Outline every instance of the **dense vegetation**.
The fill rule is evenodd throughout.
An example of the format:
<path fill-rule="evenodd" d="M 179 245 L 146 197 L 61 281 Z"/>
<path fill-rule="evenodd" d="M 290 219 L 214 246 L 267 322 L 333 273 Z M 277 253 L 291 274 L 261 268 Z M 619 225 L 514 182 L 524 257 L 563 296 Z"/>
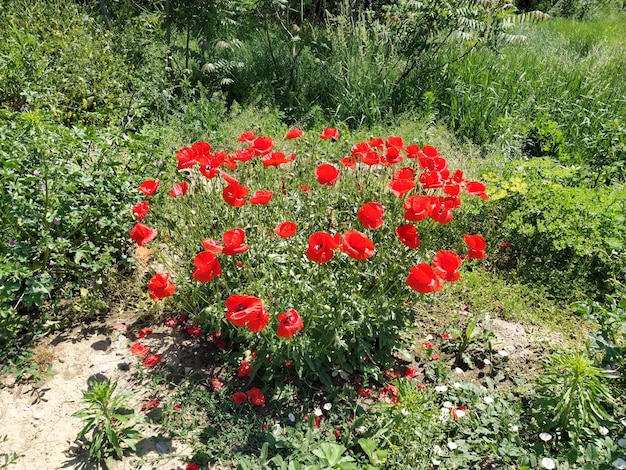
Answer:
<path fill-rule="evenodd" d="M 495 452 L 500 460 L 536 467 L 547 453 L 574 468 L 592 468 L 597 459 L 610 463 L 621 455 L 615 442 L 592 437 L 594 428 L 617 430 L 618 404 L 611 398 L 624 382 L 606 387 L 605 366 L 623 371 L 626 267 L 626 48 L 621 1 L 519 1 L 517 7 L 502 1 L 299 2 L 155 1 L 78 2 L 9 0 L 0 4 L 0 351 L 13 357 L 36 336 L 107 311 L 111 287 L 133 272 L 132 207 L 143 199 L 136 189 L 144 180 L 159 179 L 168 185 L 195 177 L 177 171 L 174 153 L 201 140 L 220 150 L 235 151 L 237 137 L 246 129 L 281 140 L 289 128 L 298 127 L 307 133 L 300 147 L 281 141 L 304 162 L 293 174 L 270 173 L 255 182 L 275 192 L 306 184 L 306 172 L 324 161 L 336 164 L 350 153 L 352 144 L 374 137 L 403 136 L 406 145 L 434 145 L 449 162 L 487 185 L 488 202 L 466 204 L 451 224 L 424 234 L 420 261 L 431 259 L 437 245 L 454 244 L 463 233 L 482 234 L 489 246 L 487 259 L 464 272 L 468 293 L 456 287 L 434 297 L 443 303 L 455 295 L 482 312 L 555 326 L 573 322 L 575 312 L 595 322 L 586 354 L 562 356 L 539 380 L 529 416 L 503 391 L 497 414 L 509 421 L 498 423 L 492 408 L 466 429 L 454 421 L 435 438 L 443 447 L 451 435 L 466 437 L 465 448 L 447 459 L 449 468 L 477 468 Z M 418 421 L 392 407 L 358 419 L 352 430 L 363 425 L 381 430 L 321 449 L 311 426 L 304 437 L 294 430 L 283 445 L 303 439 L 307 446 L 287 451 L 268 439 L 259 459 L 269 460 L 268 453 L 319 465 L 356 447 L 371 465 L 382 459 L 403 469 L 402 442 L 411 440 L 411 452 L 429 461 L 439 458 L 426 448 L 441 410 L 434 395 L 421 394 L 403 380 L 399 386 L 406 413 L 428 417 Z M 343 331 L 350 344 L 325 357 L 319 346 L 329 333 L 296 344 L 304 362 L 297 374 L 308 382 L 317 374 L 330 386 L 333 362 L 370 380 L 379 380 L 383 371 L 356 363 L 351 353 L 370 356 L 386 342 L 375 333 L 389 333 L 388 343 L 400 341 L 409 324 L 375 324 L 374 313 L 404 301 L 403 293 L 376 287 L 364 290 L 358 308 L 370 329 L 355 321 Z M 206 331 L 219 329 L 223 305 L 204 306 L 213 289 L 195 289 L 193 282 L 181 286 L 167 309 L 184 311 Z M 163 195 L 154 204 L 160 232 L 178 240 L 207 201 L 182 206 Z M 357 213 L 346 201 L 351 197 L 375 200 L 383 188 L 343 189 L 344 200 L 332 193 L 306 219 L 312 228 L 335 205 L 334 218 Z M 216 231 L 217 214 L 233 228 L 241 215 L 226 209 L 199 218 L 196 232 Z M 239 343 L 279 357 L 295 354 L 276 343 L 256 345 L 254 337 L 232 333 Z M 589 392 L 606 407 L 595 408 L 586 398 L 574 399 L 578 411 L 565 410 L 550 397 Z M 169 255 L 190 265 L 201 240 L 189 239 L 187 245 L 169 244 Z M 445 396 L 454 403 L 482 403 L 486 392 L 467 386 Z M 533 431 L 555 431 L 558 443 L 572 444 L 573 454 L 545 442 L 531 445 Z M 359 293 L 364 281 L 400 268 L 391 263 L 379 271 L 363 271 L 348 280 Z M 338 128 L 342 140 L 321 146 L 317 137 L 326 127 Z M 451 378 L 446 368 L 430 364 L 429 380 L 438 385 Z M 246 227 L 260 235 L 268 223 L 250 209 Z M 480 342 L 470 334 L 449 356 L 457 366 L 468 345 Z M 275 272 L 269 269 L 252 286 L 273 286 Z M 317 296 L 334 308 L 344 301 L 319 291 Z M 275 374 L 266 363 L 255 369 L 269 381 Z M 300 199 L 276 211 L 298 214 Z M 290 298 L 305 301 L 312 294 L 294 289 Z M 477 425 L 485 432 L 485 440 L 468 436 Z M 251 180 L 259 170 L 239 170 L 239 176 Z M 341 278 L 321 280 L 328 292 Z M 588 380 L 588 389 L 578 391 L 580 375 Z M 510 430 L 520 422 L 528 424 L 525 433 Z M 251 457 L 241 468 L 254 468 L 258 461 Z M 333 468 L 354 468 L 350 459 Z M 383 204 L 393 214 L 392 196 Z M 338 412 L 332 419 L 343 423 L 347 418 Z M 502 445 L 497 449 L 485 444 L 489 439 Z M 266 239 L 265 255 L 275 247 Z M 576 372 L 562 379 L 563 369 Z"/>

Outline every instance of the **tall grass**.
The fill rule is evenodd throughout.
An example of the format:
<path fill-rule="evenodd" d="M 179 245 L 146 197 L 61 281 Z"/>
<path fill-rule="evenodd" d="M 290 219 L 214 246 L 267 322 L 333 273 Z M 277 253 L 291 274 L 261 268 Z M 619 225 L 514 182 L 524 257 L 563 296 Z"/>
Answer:
<path fill-rule="evenodd" d="M 595 183 L 602 180 L 624 179 L 626 154 L 626 80 L 626 38 L 622 33 L 624 16 L 583 22 L 557 19 L 527 29 L 528 40 L 526 44 L 508 46 L 499 52 L 482 51 L 448 68 L 442 76 L 433 77 L 428 86 L 436 96 L 440 114 L 459 135 L 481 144 L 500 144 L 508 154 L 521 150 L 529 156 L 550 156 L 566 164 L 590 165 L 590 180 Z"/>

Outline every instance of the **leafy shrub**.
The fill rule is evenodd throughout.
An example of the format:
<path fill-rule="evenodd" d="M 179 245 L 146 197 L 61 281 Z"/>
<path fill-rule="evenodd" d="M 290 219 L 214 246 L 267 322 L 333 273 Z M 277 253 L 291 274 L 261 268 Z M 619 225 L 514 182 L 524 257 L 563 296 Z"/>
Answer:
<path fill-rule="evenodd" d="M 385 149 L 371 146 L 370 159 L 391 159 L 385 165 L 360 163 L 360 154 L 345 141 L 331 142 L 339 138 L 336 129 L 326 129 L 326 141 L 315 135 L 275 142 L 284 153 L 264 153 L 258 148 L 271 148 L 275 143 L 268 137 L 241 136 L 242 148 L 212 149 L 204 142 L 177 151 L 179 174 L 161 173 L 159 187 L 154 194 L 155 181 L 148 182 L 144 191 L 152 208 L 130 233 L 138 244 L 150 243 L 159 232 L 168 249 L 160 250 L 167 273 L 157 273 L 148 283 L 154 300 L 175 294 L 177 303 L 208 331 L 219 331 L 256 354 L 255 368 L 265 367 L 269 374 L 286 375 L 284 364 L 293 362 L 293 373 L 302 378 L 318 377 L 329 384 L 332 376 L 369 368 L 363 360 L 387 361 L 414 318 L 413 297 L 406 284 L 423 293 L 443 287 L 427 265 L 438 247 L 466 251 L 462 236 L 446 225 L 452 215 L 452 198 L 420 199 L 423 190 L 416 186 L 416 200 L 436 205 L 420 234 L 421 249 L 410 251 L 406 247 L 417 248 L 417 240 L 400 242 L 395 229 L 427 214 L 404 216 L 403 202 L 389 190 L 392 162 L 399 163 L 410 150 L 394 152 L 393 145 L 405 148 L 400 136 L 390 137 Z M 416 152 L 405 162 L 406 185 L 410 186 L 429 156 Z M 482 183 L 463 181 L 461 172 L 455 176 L 467 193 L 484 196 Z M 372 203 L 371 213 L 384 211 L 384 218 L 371 216 L 378 222 L 363 222 L 362 205 Z M 298 226 L 294 236 L 278 234 L 277 223 L 292 221 Z M 293 335 L 306 324 L 304 332 L 286 340 L 271 332 L 280 323 Z M 462 263 L 456 252 L 439 251 L 437 257 L 450 260 L 450 266 Z M 265 206 L 254 193 L 259 190 L 270 191 L 271 201 Z M 342 160 L 347 167 L 340 170 L 326 162 L 337 162 L 346 151 L 354 155 Z M 418 267 L 407 282 L 411 264 L 421 263 L 425 274 L 422 280 Z M 246 304 L 256 317 L 239 318 L 238 313 Z M 451 266 L 449 275 L 438 274 L 452 282 L 460 276 Z M 423 194 L 443 194 L 436 184 Z M 444 158 L 435 157 L 435 148 L 425 150 L 443 166 Z M 269 316 L 263 302 L 271 312 L 282 313 L 277 320 Z M 333 255 L 341 244 L 344 255 Z M 224 319 L 224 301 L 229 312 Z"/>
<path fill-rule="evenodd" d="M 3 222 L 0 228 L 0 278 L 3 287 L 0 291 L 1 321 L 3 325 L 2 340 L 11 339 L 23 324 L 37 322 L 22 316 L 30 311 L 34 315 L 36 310 L 51 299 L 53 290 L 56 303 L 81 291 L 85 295 L 106 284 L 109 270 L 117 263 L 129 266 L 127 234 L 129 227 L 127 218 L 132 199 L 128 192 L 138 179 L 127 174 L 129 161 L 119 155 L 113 142 L 118 136 L 78 128 L 70 129 L 51 122 L 48 115 L 37 112 L 5 113 L 0 116 L 0 154 L 1 158 L 0 177 L 4 183 L 0 192 L 0 210 Z"/>
<path fill-rule="evenodd" d="M 164 90 L 165 67 L 157 59 L 160 32 L 159 23 L 152 17 L 142 17 L 126 24 L 123 31 L 108 31 L 75 2 L 13 0 L 0 6 L 0 27 L 7 33 L 0 47 L 0 106 L 14 109 L 49 110 L 59 123 L 116 124 L 130 125 L 133 121 L 147 118 L 148 110 L 153 111 L 160 95 L 153 90 Z"/>
<path fill-rule="evenodd" d="M 611 292 L 626 280 L 626 268 L 625 261 L 626 239 L 622 229 L 624 222 L 623 190 L 619 188 L 591 189 L 574 185 L 578 175 L 575 169 L 559 166 L 546 159 L 535 159 L 510 166 L 505 178 L 486 176 L 487 181 L 492 182 L 492 204 L 497 205 L 497 209 L 493 208 L 492 239 L 494 244 L 505 242 L 507 247 L 500 252 L 507 257 L 508 268 L 513 268 L 520 277 L 547 286 L 552 296 L 574 300 L 584 294 L 594 297 Z"/>

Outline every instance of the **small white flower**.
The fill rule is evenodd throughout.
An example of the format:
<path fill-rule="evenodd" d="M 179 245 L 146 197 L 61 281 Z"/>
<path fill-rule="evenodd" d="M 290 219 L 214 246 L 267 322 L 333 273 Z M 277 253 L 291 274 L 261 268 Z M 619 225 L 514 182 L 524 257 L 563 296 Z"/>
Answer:
<path fill-rule="evenodd" d="M 357 428 L 356 429 L 357 434 L 361 435 L 365 433 L 366 429 L 364 425 L 361 426 Z"/>
<path fill-rule="evenodd" d="M 612 463 L 613 467 L 619 470 L 623 470 L 626 469 L 626 460 L 625 462 L 622 458 L 618 458 Z"/>
<path fill-rule="evenodd" d="M 490 365 L 492 364 L 490 360 L 488 359 L 484 359 L 483 362 L 486 365 Z"/>
<path fill-rule="evenodd" d="M 617 441 L 617 442 L 620 447 L 626 447 L 626 438 L 622 438 Z"/>
<path fill-rule="evenodd" d="M 466 413 L 465 411 L 461 409 L 457 409 L 455 412 L 457 419 L 459 419 L 465 417 Z"/>
<path fill-rule="evenodd" d="M 552 439 L 552 438 L 551 434 L 544 432 L 543 432 L 539 434 L 540 439 L 545 442 L 547 442 Z"/>
<path fill-rule="evenodd" d="M 449 401 L 445 401 L 442 406 L 446 408 L 452 408 L 453 406 L 453 404 Z"/>
<path fill-rule="evenodd" d="M 429 334 L 426 338 L 427 341 L 433 340 L 434 339 L 433 335 Z"/>
<path fill-rule="evenodd" d="M 404 408 L 402 408 L 401 411 L 402 415 L 406 417 L 407 416 L 409 415 L 409 411 Z"/>
<path fill-rule="evenodd" d="M 327 411 L 330 411 L 332 408 L 332 404 L 330 403 L 326 403 L 323 405 L 323 409 Z"/>
<path fill-rule="evenodd" d="M 432 459 L 432 464 L 435 466 L 439 466 L 441 463 L 441 461 L 436 459 Z"/>
<path fill-rule="evenodd" d="M 553 459 L 547 457 L 543 457 L 541 461 L 541 467 L 545 469 L 555 469 L 555 463 Z"/>
<path fill-rule="evenodd" d="M 511 425 L 509 429 L 513 432 L 517 432 L 519 431 L 519 427 L 516 425 Z"/>
<path fill-rule="evenodd" d="M 295 415 L 293 413 L 289 413 L 288 416 L 289 422 L 290 420 L 293 424 L 296 420 Z"/>
<path fill-rule="evenodd" d="M 456 383 L 453 383 L 453 386 L 458 389 L 462 387 L 462 384 L 458 382 L 454 382 Z"/>
<path fill-rule="evenodd" d="M 483 396 L 483 401 L 487 404 L 492 404 L 494 403 L 494 399 L 490 396 L 485 396 L 484 398 Z"/>
<path fill-rule="evenodd" d="M 439 445 L 435 445 L 433 448 L 434 453 L 438 455 L 442 455 L 443 454 L 443 450 Z"/>
<path fill-rule="evenodd" d="M 505 350 L 502 350 L 498 351 L 498 354 L 502 357 L 504 358 L 509 356 L 509 353 Z"/>
<path fill-rule="evenodd" d="M 455 370 L 456 373 L 459 374 L 464 374 L 465 372 L 462 368 L 458 367 L 456 367 Z"/>
<path fill-rule="evenodd" d="M 273 428 L 273 434 L 276 435 L 280 433 L 281 429 L 281 428 L 280 424 L 276 423 Z"/>
<path fill-rule="evenodd" d="M 314 408 L 314 415 L 318 417 L 322 416 L 323 413 L 321 409 L 320 408 L 316 408 L 315 410 Z"/>
<path fill-rule="evenodd" d="M 454 450 L 458 448 L 458 445 L 454 442 L 448 442 L 448 444 L 447 445 L 450 450 Z"/>
<path fill-rule="evenodd" d="M 447 391 L 448 389 L 448 387 L 444 385 L 439 385 L 434 388 L 436 392 L 442 392 L 442 393 Z"/>
<path fill-rule="evenodd" d="M 605 436 L 609 433 L 609 429 L 603 426 L 600 426 L 599 429 L 600 434 L 604 436 Z"/>

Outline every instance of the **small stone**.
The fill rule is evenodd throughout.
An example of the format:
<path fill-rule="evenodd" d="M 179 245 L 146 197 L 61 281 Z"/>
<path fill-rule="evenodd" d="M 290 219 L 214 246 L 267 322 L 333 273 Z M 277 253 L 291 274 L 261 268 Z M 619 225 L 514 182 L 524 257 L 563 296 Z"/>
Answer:
<path fill-rule="evenodd" d="M 33 418 L 37 420 L 41 419 L 44 416 L 45 412 L 46 411 L 42 410 L 33 415 Z"/>

